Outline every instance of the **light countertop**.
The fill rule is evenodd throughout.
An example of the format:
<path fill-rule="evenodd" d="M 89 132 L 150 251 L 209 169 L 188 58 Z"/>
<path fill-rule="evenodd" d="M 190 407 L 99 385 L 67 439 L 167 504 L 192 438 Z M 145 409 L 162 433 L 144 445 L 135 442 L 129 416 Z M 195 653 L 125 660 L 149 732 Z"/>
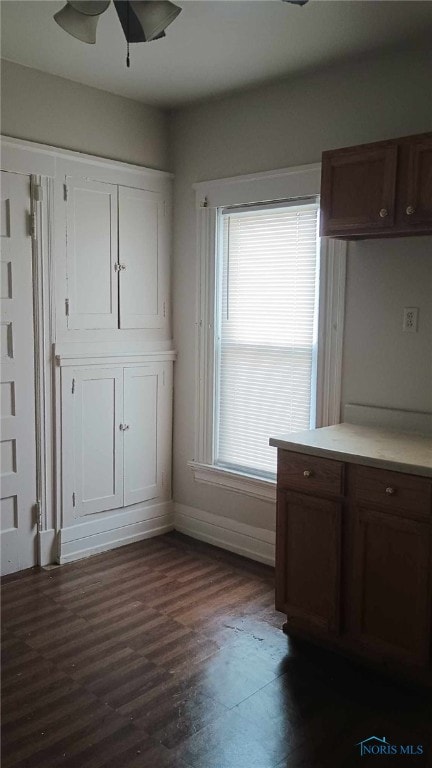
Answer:
<path fill-rule="evenodd" d="M 274 437 L 270 438 L 270 445 L 295 452 L 336 459 L 347 462 L 360 464 L 425 476 L 432 477 L 432 436 L 408 432 L 393 431 L 376 427 L 368 427 L 345 423 L 337 425 Z"/>

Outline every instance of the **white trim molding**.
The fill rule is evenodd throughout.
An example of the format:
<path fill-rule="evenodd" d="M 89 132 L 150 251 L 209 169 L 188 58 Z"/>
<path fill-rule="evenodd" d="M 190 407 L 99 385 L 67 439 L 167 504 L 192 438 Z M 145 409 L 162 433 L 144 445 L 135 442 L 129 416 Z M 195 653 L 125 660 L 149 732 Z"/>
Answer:
<path fill-rule="evenodd" d="M 80 559 L 85 557 L 144 539 L 160 535 L 174 529 L 172 500 L 144 506 L 140 505 L 132 508 L 116 510 L 110 515 L 98 517 L 96 514 L 94 520 L 83 520 L 81 524 L 62 528 L 59 533 L 59 542 L 58 563 L 62 564 Z"/>
<path fill-rule="evenodd" d="M 260 528 L 236 521 L 230 518 L 208 512 L 192 507 L 175 503 L 174 508 L 174 529 L 189 536 L 268 565 L 274 566 L 275 560 L 275 531 Z"/>
<path fill-rule="evenodd" d="M 251 475 L 226 469 L 213 465 L 202 464 L 191 461 L 187 464 L 193 471 L 195 480 L 202 483 L 219 486 L 229 490 L 251 496 L 266 501 L 275 503 L 276 499 L 276 481 L 255 477 Z"/>
<path fill-rule="evenodd" d="M 317 427 L 330 426 L 341 422 L 341 399 L 342 359 L 345 305 L 346 267 L 347 242 L 326 238 L 322 238 L 321 244 L 320 284 L 318 334 L 317 387 Z"/>
<path fill-rule="evenodd" d="M 69 150 L 3 135 L 0 135 L 2 154 L 2 169 L 27 174 L 37 174 L 54 177 L 56 173 L 56 166 L 62 162 L 66 164 L 75 163 L 85 163 L 87 167 L 90 164 L 107 171 L 117 173 L 124 171 L 128 174 L 138 175 L 144 177 L 156 179 L 173 179 L 173 173 L 158 170 L 79 152 L 74 150 Z"/>
<path fill-rule="evenodd" d="M 95 365 L 105 366 L 120 365 L 143 365 L 155 362 L 167 362 L 176 360 L 176 352 L 172 351 L 161 351 L 159 352 L 139 353 L 105 354 L 101 355 L 86 353 L 67 355 L 69 354 L 59 354 L 55 356 L 57 366 L 62 367 L 73 367 L 91 365 L 92 369 Z"/>
<path fill-rule="evenodd" d="M 320 164 L 303 166 L 193 184 L 196 196 L 197 246 L 196 371 L 194 459 L 189 463 L 196 481 L 214 485 L 267 500 L 274 500 L 272 483 L 213 465 L 213 449 L 215 350 L 214 330 L 215 314 L 215 278 L 218 243 L 218 209 L 227 206 L 295 198 L 318 197 L 320 192 Z M 321 240 L 319 298 L 316 423 L 318 427 L 340 423 L 343 331 L 344 327 L 346 266 L 347 246 L 345 242 L 324 238 Z"/>

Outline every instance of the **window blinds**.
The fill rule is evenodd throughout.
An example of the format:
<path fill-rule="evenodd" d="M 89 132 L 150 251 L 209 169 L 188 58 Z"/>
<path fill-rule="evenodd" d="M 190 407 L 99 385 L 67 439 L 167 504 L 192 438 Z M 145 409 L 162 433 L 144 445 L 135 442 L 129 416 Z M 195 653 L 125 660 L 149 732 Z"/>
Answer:
<path fill-rule="evenodd" d="M 218 329 L 216 343 L 215 464 L 264 476 L 272 476 L 276 471 L 276 449 L 267 445 L 270 436 L 309 428 L 314 417 L 315 388 L 314 377 L 316 343 L 318 244 L 317 228 L 318 203 L 305 203 L 270 209 L 226 210 L 221 213 L 221 247 L 218 281 Z"/>

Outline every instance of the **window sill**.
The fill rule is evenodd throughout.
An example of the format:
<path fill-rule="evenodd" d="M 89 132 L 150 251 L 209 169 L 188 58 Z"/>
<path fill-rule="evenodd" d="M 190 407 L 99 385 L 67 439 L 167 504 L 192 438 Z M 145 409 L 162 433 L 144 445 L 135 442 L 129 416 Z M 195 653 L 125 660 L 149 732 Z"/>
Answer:
<path fill-rule="evenodd" d="M 269 502 L 276 502 L 276 481 L 259 478 L 243 473 L 225 469 L 211 465 L 191 461 L 187 464 L 192 470 L 195 481 L 223 488 L 238 493 L 248 495 Z"/>

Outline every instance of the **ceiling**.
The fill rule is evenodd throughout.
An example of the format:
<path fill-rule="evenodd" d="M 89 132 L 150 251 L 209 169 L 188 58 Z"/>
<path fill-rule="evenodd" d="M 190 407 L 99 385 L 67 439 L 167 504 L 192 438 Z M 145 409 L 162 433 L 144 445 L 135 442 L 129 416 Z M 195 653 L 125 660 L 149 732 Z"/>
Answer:
<path fill-rule="evenodd" d="M 131 69 L 125 69 L 126 43 L 113 5 L 100 17 L 96 45 L 87 45 L 67 35 L 53 20 L 53 14 L 65 4 L 59 0 L 1 0 L 2 30 L 1 50 L 3 58 L 140 101 L 165 107 L 172 107 L 292 75 L 351 57 L 359 57 L 378 50 L 403 49 L 425 49 L 432 39 L 432 1 L 402 0 L 312 0 L 302 7 L 274 0 L 175 0 L 184 10 L 168 29 L 166 39 L 131 46 Z"/>

